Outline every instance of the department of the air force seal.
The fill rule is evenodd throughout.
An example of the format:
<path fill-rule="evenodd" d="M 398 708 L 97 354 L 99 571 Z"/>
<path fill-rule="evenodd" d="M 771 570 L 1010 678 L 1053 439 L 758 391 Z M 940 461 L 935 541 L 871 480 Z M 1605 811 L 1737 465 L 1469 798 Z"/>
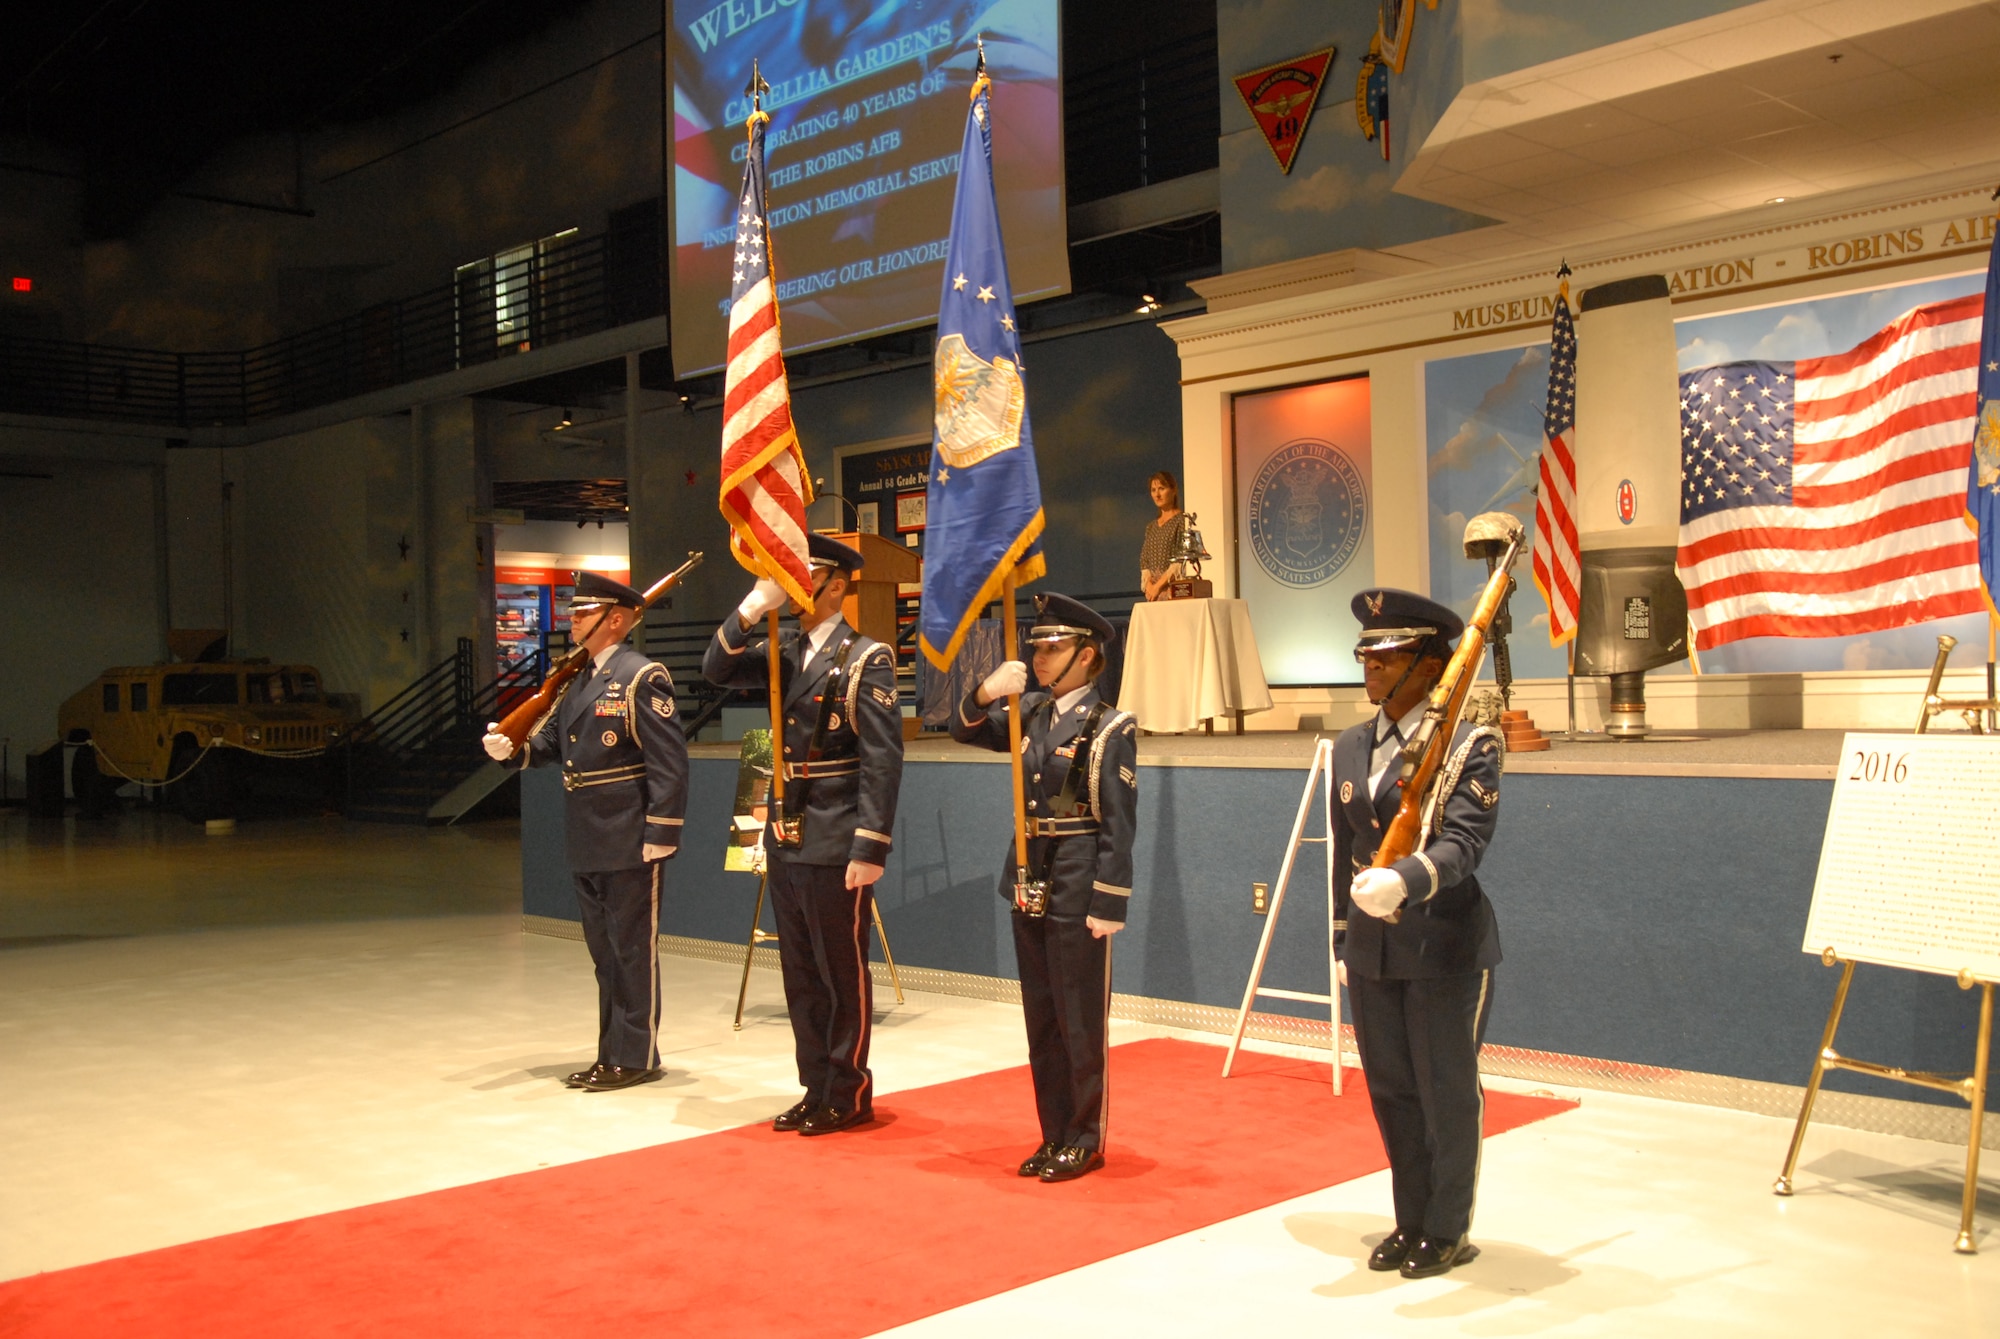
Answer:
<path fill-rule="evenodd" d="M 1365 526 L 1367 507 L 1365 484 L 1357 467 L 1345 453 L 1327 442 L 1303 438 L 1285 445 L 1270 457 L 1256 475 L 1248 499 L 1248 529 L 1257 563 L 1275 580 L 1294 587 L 1312 587 L 1330 580 L 1346 567 L 1358 550 Z"/>

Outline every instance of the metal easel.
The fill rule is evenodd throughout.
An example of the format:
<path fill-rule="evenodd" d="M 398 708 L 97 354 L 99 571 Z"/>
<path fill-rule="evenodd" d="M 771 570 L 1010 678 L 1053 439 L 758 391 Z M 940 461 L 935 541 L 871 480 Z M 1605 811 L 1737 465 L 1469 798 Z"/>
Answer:
<path fill-rule="evenodd" d="M 1334 918 L 1333 740 L 1323 737 L 1318 739 L 1260 941 L 1225 1058 L 1221 1075 L 1229 1077 L 1256 998 L 1263 997 L 1330 1006 L 1330 1041 L 1332 1056 L 1332 1092 L 1338 1097 L 1343 1091 L 1341 1052 L 1341 1011 L 1337 966 L 1330 933 Z M 1325 994 L 1261 987 L 1261 979 L 1300 846 L 1307 843 L 1324 845 L 1327 865 L 1326 891 L 1329 932 L 1328 943 L 1329 989 Z M 1314 794 L 1324 776 L 1325 792 L 1322 806 L 1323 836 L 1305 837 L 1304 831 Z"/>
<path fill-rule="evenodd" d="M 749 980 L 756 948 L 762 945 L 776 945 L 780 939 L 776 932 L 766 932 L 760 924 L 768 883 L 768 871 L 759 858 L 759 881 L 749 936 L 747 942 L 737 1004 L 732 1029 L 741 1030 Z M 906 1002 L 877 901 L 871 897 L 874 930 L 879 941 L 890 976 L 897 1004 Z"/>
<path fill-rule="evenodd" d="M 1960 1254 L 1978 1253 L 1972 1230 L 1975 1218 L 1994 1004 L 1994 982 L 1976 980 L 1969 971 L 1960 971 L 1956 980 L 1963 991 L 1979 984 L 1982 996 L 1973 1072 L 1965 1076 L 1920 1072 L 1842 1056 L 1833 1046 L 1853 976 L 1855 961 L 1839 959 L 1831 946 L 1822 952 L 1821 959 L 1826 966 L 1841 965 L 1843 969 L 1781 1173 L 1773 1186 L 1773 1193 L 1784 1198 L 1793 1195 L 1793 1178 L 1807 1127 L 1825 1074 L 1830 1069 L 1842 1069 L 1949 1093 L 1970 1103 L 1970 1122 L 1959 1231 L 1953 1248 Z"/>

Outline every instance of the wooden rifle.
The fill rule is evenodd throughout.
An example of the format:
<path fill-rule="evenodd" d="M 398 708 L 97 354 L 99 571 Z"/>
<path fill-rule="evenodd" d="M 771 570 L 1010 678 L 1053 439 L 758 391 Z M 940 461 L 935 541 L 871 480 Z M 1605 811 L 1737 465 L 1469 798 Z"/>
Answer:
<path fill-rule="evenodd" d="M 1376 852 L 1373 867 L 1386 868 L 1414 853 L 1422 836 L 1422 816 L 1428 794 L 1436 782 L 1484 656 L 1488 634 L 1513 584 L 1510 570 L 1519 553 L 1524 535 L 1518 521 L 1512 521 L 1512 532 L 1504 552 L 1495 565 L 1458 646 L 1434 688 L 1423 720 L 1399 755 L 1401 794 L 1398 810 Z M 1401 920 L 1400 906 L 1382 919 L 1393 925 Z"/>
<path fill-rule="evenodd" d="M 505 718 L 490 727 L 491 732 L 506 736 L 518 752 L 554 709 L 569 684 L 592 659 L 582 642 L 577 642 L 545 677 L 541 686 L 535 694 L 508 713 Z M 690 552 L 687 560 L 644 592 L 639 610 L 640 614 L 675 587 L 703 560 L 704 553 Z"/>

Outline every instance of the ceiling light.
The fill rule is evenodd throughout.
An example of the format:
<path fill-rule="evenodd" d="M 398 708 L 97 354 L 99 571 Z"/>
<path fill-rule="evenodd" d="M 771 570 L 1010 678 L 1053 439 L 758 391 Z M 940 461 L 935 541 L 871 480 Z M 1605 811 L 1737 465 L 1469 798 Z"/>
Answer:
<path fill-rule="evenodd" d="M 1787 202 L 1788 197 L 1782 196 L 1776 196 L 1767 200 L 1766 204 L 1781 204 Z"/>
<path fill-rule="evenodd" d="M 1158 299 L 1151 293 L 1141 294 L 1142 300 L 1141 305 L 1135 310 L 1139 314 L 1149 314 L 1160 309 L 1161 305 Z"/>
<path fill-rule="evenodd" d="M 574 424 L 569 410 L 565 406 L 561 411 L 561 418 L 552 430 L 559 431 L 567 429 Z"/>

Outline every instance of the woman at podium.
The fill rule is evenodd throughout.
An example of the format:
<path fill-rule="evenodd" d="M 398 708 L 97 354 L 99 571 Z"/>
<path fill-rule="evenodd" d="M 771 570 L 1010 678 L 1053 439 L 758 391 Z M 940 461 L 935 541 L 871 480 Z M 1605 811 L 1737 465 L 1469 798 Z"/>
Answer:
<path fill-rule="evenodd" d="M 1177 480 L 1172 472 L 1162 470 L 1152 475 L 1148 483 L 1151 500 L 1158 510 L 1158 517 L 1147 524 L 1141 550 L 1142 587 L 1146 601 L 1156 601 L 1165 594 L 1170 580 L 1176 533 L 1176 521 L 1181 511 Z"/>

